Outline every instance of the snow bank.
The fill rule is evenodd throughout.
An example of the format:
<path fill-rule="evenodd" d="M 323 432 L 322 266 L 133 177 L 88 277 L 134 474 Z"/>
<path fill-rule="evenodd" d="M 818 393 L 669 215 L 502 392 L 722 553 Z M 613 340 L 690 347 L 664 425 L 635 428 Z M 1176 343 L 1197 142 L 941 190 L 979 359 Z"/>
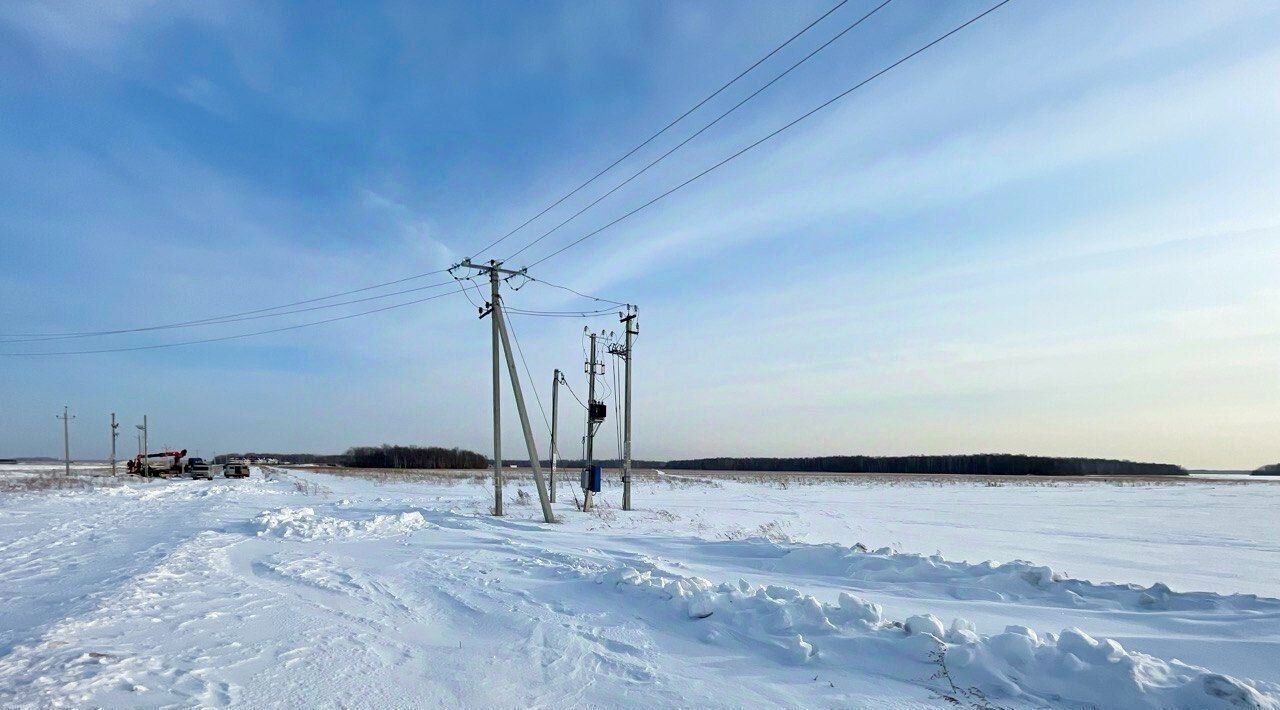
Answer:
<path fill-rule="evenodd" d="M 744 581 L 716 585 L 698 577 L 669 576 L 625 567 L 598 577 L 597 582 L 631 595 L 675 608 L 684 617 L 705 624 L 702 639 L 716 644 L 726 637 L 773 654 L 782 662 L 857 668 L 913 682 L 924 681 L 944 698 L 973 699 L 1008 697 L 1039 703 L 1083 703 L 1102 708 L 1179 708 L 1280 710 L 1280 687 L 1216 674 L 1202 668 L 1128 651 L 1111 639 L 1095 639 L 1076 629 L 1041 635 L 1024 627 L 1011 626 L 998 635 L 979 635 L 968 621 L 957 619 L 948 628 L 933 615 L 915 616 L 901 622 L 886 620 L 880 606 L 843 592 L 835 604 L 825 603 L 792 588 L 774 585 L 754 586 Z"/>
<path fill-rule="evenodd" d="M 1148 587 L 1131 584 L 1098 583 L 1071 578 L 1049 567 L 1021 561 L 998 564 L 989 561 L 976 564 L 948 560 L 940 556 L 898 553 L 886 548 L 870 551 L 861 546 L 785 544 L 763 539 L 717 543 L 733 555 L 753 561 L 753 566 L 766 571 L 839 576 L 863 583 L 925 585 L 937 587 L 948 597 L 969 600 L 1012 601 L 1031 600 L 1063 606 L 1144 611 L 1204 611 L 1219 610 L 1280 611 L 1280 600 L 1249 594 L 1224 595 L 1207 592 L 1176 592 L 1160 582 Z"/>
<path fill-rule="evenodd" d="M 366 538 L 385 537 L 408 533 L 420 529 L 434 526 L 427 522 L 420 511 L 414 510 L 391 514 L 380 514 L 366 520 L 353 520 L 317 514 L 312 507 L 284 508 L 259 512 L 254 521 L 257 536 L 272 536 L 286 539 L 315 540 L 362 537 Z"/>

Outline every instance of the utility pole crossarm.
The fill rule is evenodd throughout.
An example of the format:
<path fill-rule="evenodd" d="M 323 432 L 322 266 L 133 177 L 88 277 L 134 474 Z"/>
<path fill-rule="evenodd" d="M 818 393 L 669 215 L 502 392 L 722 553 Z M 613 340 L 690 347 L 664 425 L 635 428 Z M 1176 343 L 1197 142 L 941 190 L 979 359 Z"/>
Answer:
<path fill-rule="evenodd" d="M 474 263 L 468 258 L 459 263 L 454 265 L 450 270 L 460 268 L 470 268 L 482 273 L 494 272 L 510 276 L 521 275 L 527 275 L 527 267 L 515 270 L 502 267 L 502 262 L 494 261 L 484 264 L 478 264 Z"/>

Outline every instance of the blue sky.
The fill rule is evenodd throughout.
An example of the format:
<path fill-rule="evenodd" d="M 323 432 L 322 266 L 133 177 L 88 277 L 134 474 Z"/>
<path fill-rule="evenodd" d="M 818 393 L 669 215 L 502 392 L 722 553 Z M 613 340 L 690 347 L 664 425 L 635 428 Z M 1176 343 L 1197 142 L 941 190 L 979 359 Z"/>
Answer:
<path fill-rule="evenodd" d="M 1273 3 L 1015 2 L 710 176 L 538 267 L 536 276 L 641 306 L 636 361 L 637 456 L 881 454 L 1003 451 L 1169 461 L 1193 467 L 1252 467 L 1280 459 L 1280 124 L 1280 11 Z M 445 267 L 523 222 L 817 17 L 830 3 L 721 2 L 513 3 L 18 3 L 0 5 L 0 323 L 4 333 L 98 330 L 181 321 L 310 298 Z M 61 450 L 56 414 L 66 402 L 74 412 L 73 456 L 105 456 L 109 411 L 129 424 L 149 413 L 155 442 L 212 452 L 251 449 L 332 451 L 380 441 L 459 445 L 489 452 L 488 327 L 460 295 L 363 318 L 255 338 L 160 350 L 60 357 L 4 358 L 0 365 L 0 455 L 51 455 Z M 985 3 L 896 0 L 765 93 L 515 261 L 529 263 L 679 183 L 986 7 Z M 639 155 L 496 250 L 501 256 L 537 236 L 712 118 L 874 5 L 854 0 Z M 580 319 L 513 319 L 544 402 L 555 366 L 582 392 Z M 363 310 L 389 300 L 328 311 L 132 336 L 0 345 L 3 352 L 140 345 L 235 334 Z M 512 306 L 581 308 L 582 300 L 533 284 L 509 295 Z M 576 405 L 561 414 L 570 442 L 582 432 Z M 509 417 L 505 453 L 518 452 L 518 426 Z"/>

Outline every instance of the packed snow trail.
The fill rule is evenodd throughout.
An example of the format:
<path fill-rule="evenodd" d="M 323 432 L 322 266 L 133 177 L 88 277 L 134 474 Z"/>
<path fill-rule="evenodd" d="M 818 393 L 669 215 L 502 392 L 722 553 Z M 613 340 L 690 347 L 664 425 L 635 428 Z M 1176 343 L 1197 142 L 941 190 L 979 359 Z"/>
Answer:
<path fill-rule="evenodd" d="M 1181 592 L 1163 586 L 1091 584 L 1030 563 L 970 564 L 883 549 L 763 539 L 715 540 L 724 531 L 688 530 L 660 511 L 631 513 L 626 534 L 607 530 L 613 511 L 587 516 L 563 509 L 564 525 L 534 523 L 534 508 L 517 506 L 502 520 L 483 514 L 484 486 L 447 482 L 380 485 L 365 480 L 300 472 L 268 482 L 257 469 L 248 481 L 130 483 L 118 489 L 0 496 L 0 602 L 0 705 L 7 707 L 258 707 L 267 705 L 533 707 L 614 707 L 641 703 L 677 707 L 1022 707 L 1280 708 L 1277 678 L 1246 679 L 1232 652 L 1215 665 L 1212 650 L 1234 639 L 1275 660 L 1280 601 L 1264 597 Z M 1142 653 L 1171 639 L 1200 654 L 1200 665 Z M 1090 627 L 1117 623 L 1139 630 L 1137 646 L 1098 638 Z M 978 609 L 977 623 L 950 619 Z M 1035 622 L 1048 618 L 1069 623 L 1049 628 Z"/>

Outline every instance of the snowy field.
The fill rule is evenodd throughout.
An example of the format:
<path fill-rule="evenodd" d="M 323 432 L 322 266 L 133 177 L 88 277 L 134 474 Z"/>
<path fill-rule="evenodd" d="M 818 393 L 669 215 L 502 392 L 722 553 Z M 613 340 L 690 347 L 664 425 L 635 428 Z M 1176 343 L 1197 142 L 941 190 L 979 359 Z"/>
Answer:
<path fill-rule="evenodd" d="M 507 485 L 508 517 L 487 517 L 488 481 L 430 475 L 395 483 L 307 470 L 255 471 L 249 480 L 112 482 L 90 489 L 0 492 L 0 707 L 515 707 L 1194 708 L 1280 708 L 1280 483 L 1182 480 L 1158 484 L 878 477 L 843 482 L 706 480 L 673 472 L 637 484 L 635 512 L 618 510 L 619 491 L 611 488 L 594 514 L 576 513 L 563 485 L 558 525 L 543 525 L 527 479 Z M 32 467 L 0 466 L 0 479 L 31 477 Z"/>

